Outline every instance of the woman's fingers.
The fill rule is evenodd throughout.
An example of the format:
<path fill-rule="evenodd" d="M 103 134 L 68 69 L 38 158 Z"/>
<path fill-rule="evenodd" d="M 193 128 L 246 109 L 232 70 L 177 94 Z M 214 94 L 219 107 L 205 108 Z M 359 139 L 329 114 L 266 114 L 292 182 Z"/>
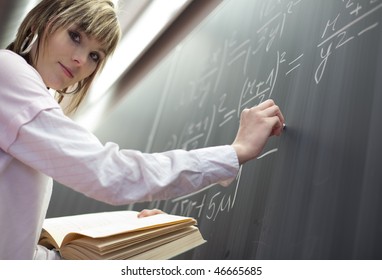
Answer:
<path fill-rule="evenodd" d="M 236 152 L 240 163 L 241 164 L 251 159 L 256 158 L 263 148 L 269 137 L 275 135 L 279 136 L 282 132 L 285 120 L 280 108 L 275 104 L 273 100 L 267 100 L 262 103 L 249 109 L 244 109 L 241 115 L 239 128 L 235 139 L 232 145 Z"/>
<path fill-rule="evenodd" d="M 158 214 L 164 214 L 166 213 L 158 209 L 146 209 L 142 210 L 142 211 L 138 213 L 138 218 L 141 218 L 150 216 Z"/>

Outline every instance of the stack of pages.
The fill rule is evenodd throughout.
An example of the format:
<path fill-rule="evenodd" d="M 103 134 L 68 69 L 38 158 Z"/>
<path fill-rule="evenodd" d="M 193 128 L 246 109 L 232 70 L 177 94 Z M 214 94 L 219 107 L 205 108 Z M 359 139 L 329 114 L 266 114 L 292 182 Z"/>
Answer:
<path fill-rule="evenodd" d="M 111 212 L 107 212 L 87 214 L 45 219 L 40 239 L 39 244 L 51 249 L 57 249 L 63 258 L 72 260 L 85 259 L 169 259 L 198 246 L 206 242 L 203 238 L 199 230 L 196 226 L 196 221 L 194 218 L 165 214 L 159 214 L 143 218 L 137 218 L 138 211 L 115 211 Z"/>

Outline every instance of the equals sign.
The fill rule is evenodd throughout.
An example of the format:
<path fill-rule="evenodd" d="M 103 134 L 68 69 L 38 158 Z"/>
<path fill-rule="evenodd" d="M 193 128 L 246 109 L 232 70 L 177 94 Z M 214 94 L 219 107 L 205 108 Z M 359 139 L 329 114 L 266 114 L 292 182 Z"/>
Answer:
<path fill-rule="evenodd" d="M 236 113 L 236 110 L 233 110 L 229 112 L 224 115 L 224 119 L 219 125 L 219 127 L 221 127 L 226 123 L 232 119 L 234 114 Z"/>
<path fill-rule="evenodd" d="M 291 67 L 293 67 L 288 71 L 286 72 L 285 76 L 286 76 L 296 69 L 301 65 L 299 62 L 299 61 L 303 56 L 305 54 L 301 54 L 301 55 L 297 57 L 297 58 L 287 64 Z"/>

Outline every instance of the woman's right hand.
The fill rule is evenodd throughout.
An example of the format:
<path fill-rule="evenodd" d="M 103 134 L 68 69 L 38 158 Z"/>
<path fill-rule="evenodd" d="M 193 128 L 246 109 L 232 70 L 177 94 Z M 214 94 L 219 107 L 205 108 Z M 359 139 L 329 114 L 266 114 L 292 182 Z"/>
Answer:
<path fill-rule="evenodd" d="M 285 120 L 280 108 L 275 104 L 273 100 L 269 99 L 250 109 L 244 109 L 241 114 L 240 121 L 240 125 L 235 139 L 232 145 L 236 152 L 240 164 L 242 164 L 257 157 L 260 153 L 265 145 L 269 137 L 274 135 L 279 136 L 283 131 Z"/>

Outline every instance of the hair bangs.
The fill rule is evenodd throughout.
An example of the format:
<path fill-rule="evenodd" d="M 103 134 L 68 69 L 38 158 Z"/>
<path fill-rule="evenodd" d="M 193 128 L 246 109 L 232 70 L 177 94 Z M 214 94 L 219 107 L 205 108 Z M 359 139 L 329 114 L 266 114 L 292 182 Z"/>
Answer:
<path fill-rule="evenodd" d="M 103 47 L 107 53 L 109 55 L 113 53 L 117 45 L 120 38 L 120 29 L 119 24 L 116 17 L 111 13 L 101 13 L 95 12 L 94 14 L 84 18 L 80 19 L 78 23 L 81 30 L 83 30 L 89 37 L 93 38 L 99 42 Z"/>
<path fill-rule="evenodd" d="M 56 27 L 61 26 L 67 27 L 74 24 L 78 26 L 86 35 L 98 41 L 102 46 L 106 52 L 107 56 L 113 53 L 120 39 L 121 35 L 120 25 L 111 2 L 111 5 L 105 5 L 105 1 L 90 1 L 81 5 L 72 5 L 70 9 L 65 9 L 63 13 L 59 14 L 56 23 L 55 22 Z M 97 2 L 102 2 L 102 5 L 97 5 Z"/>

